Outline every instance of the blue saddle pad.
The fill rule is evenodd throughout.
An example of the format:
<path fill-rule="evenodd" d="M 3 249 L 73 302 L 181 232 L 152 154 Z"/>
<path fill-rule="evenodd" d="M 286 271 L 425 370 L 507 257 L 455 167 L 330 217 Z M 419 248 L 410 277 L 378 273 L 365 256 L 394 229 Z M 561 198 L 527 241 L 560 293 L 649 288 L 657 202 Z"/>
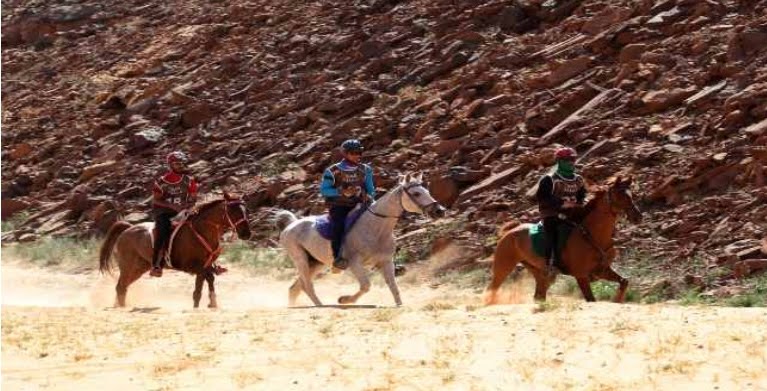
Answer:
<path fill-rule="evenodd" d="M 324 239 L 330 240 L 332 236 L 332 223 L 328 214 L 317 217 L 314 224 L 315 228 L 320 234 Z M 348 214 L 345 223 L 345 232 L 348 232 L 354 224 L 359 218 L 361 216 L 365 209 L 360 207 L 353 210 Z"/>

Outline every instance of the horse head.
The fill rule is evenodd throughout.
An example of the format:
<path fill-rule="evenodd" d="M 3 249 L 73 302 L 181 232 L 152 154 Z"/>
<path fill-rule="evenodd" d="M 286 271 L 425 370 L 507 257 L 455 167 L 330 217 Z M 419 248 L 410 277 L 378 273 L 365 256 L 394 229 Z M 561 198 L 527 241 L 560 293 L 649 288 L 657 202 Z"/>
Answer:
<path fill-rule="evenodd" d="M 639 223 L 642 219 L 642 213 L 636 205 L 633 199 L 631 191 L 631 186 L 633 179 L 631 176 L 626 177 L 618 176 L 610 183 L 607 191 L 607 195 L 612 209 L 616 214 L 622 211 L 625 212 L 629 220 L 633 223 Z"/>
<path fill-rule="evenodd" d="M 445 216 L 446 209 L 435 200 L 423 184 L 423 174 L 415 175 L 407 174 L 401 179 L 399 184 L 402 188 L 401 202 L 405 211 L 413 213 L 423 214 L 431 218 L 440 218 Z"/>
<path fill-rule="evenodd" d="M 240 198 L 225 192 L 224 195 L 224 213 L 226 222 L 233 231 L 235 231 L 240 239 L 245 240 L 249 239 L 251 235 L 250 225 L 247 219 L 247 211 L 244 203 Z"/>

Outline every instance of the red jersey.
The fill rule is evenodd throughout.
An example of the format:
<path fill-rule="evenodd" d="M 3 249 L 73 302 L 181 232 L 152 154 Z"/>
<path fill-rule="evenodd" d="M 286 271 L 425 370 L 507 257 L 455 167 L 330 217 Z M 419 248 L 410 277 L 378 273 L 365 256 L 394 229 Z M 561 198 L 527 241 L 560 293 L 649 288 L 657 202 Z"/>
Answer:
<path fill-rule="evenodd" d="M 198 182 L 192 177 L 187 175 L 169 171 L 155 180 L 153 188 L 153 193 L 156 199 L 179 206 L 187 204 L 192 199 L 196 196 L 198 189 Z"/>

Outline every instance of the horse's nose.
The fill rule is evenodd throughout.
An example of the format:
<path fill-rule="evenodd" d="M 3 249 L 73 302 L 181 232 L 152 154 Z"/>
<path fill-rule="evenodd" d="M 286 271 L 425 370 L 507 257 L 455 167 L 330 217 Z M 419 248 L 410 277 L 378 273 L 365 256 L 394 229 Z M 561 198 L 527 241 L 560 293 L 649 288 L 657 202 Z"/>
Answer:
<path fill-rule="evenodd" d="M 442 206 L 438 204 L 437 205 L 432 214 L 434 218 L 441 218 L 445 216 L 446 215 L 446 211 L 447 209 Z"/>

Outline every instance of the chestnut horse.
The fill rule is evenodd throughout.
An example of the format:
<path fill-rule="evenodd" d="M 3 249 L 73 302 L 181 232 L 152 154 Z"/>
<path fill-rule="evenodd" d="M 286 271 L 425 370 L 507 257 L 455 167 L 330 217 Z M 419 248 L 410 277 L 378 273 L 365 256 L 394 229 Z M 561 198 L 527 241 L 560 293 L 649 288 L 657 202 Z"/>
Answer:
<path fill-rule="evenodd" d="M 599 279 L 603 279 L 618 283 L 619 288 L 613 301 L 624 302 L 628 281 L 610 267 L 617 253 L 613 246 L 613 234 L 619 213 L 626 213 L 630 221 L 636 223 L 641 220 L 641 213 L 634 203 L 630 189 L 632 179 L 619 177 L 609 181 L 606 187 L 600 188 L 580 212 L 581 218 L 574 217 L 574 221 L 580 226 L 574 227 L 562 251 L 562 264 L 560 268 L 562 273 L 576 278 L 579 287 L 586 301 L 595 301 L 590 283 Z M 548 288 L 553 281 L 547 278 L 547 261 L 534 251 L 529 232 L 531 224 L 521 224 L 502 231 L 502 236 L 497 243 L 492 268 L 492 278 L 486 293 L 486 304 L 497 304 L 497 291 L 509 274 L 520 261 L 533 275 L 536 285 L 534 296 L 535 300 L 545 301 Z"/>
<path fill-rule="evenodd" d="M 171 265 L 173 269 L 197 275 L 193 295 L 194 308 L 198 308 L 202 293 L 203 281 L 207 281 L 211 308 L 217 308 L 214 284 L 213 262 L 221 251 L 220 241 L 223 234 L 230 229 L 235 230 L 239 238 L 245 240 L 251 237 L 251 233 L 244 204 L 240 199 L 224 194 L 224 198 L 196 206 L 176 233 L 170 255 Z M 100 261 L 99 268 L 102 273 L 111 272 L 111 255 L 116 257 L 120 272 L 116 288 L 116 306 L 124 307 L 128 287 L 150 269 L 152 260 L 152 237 L 153 223 L 143 223 L 135 225 L 119 220 L 110 229 L 100 251 Z"/>

